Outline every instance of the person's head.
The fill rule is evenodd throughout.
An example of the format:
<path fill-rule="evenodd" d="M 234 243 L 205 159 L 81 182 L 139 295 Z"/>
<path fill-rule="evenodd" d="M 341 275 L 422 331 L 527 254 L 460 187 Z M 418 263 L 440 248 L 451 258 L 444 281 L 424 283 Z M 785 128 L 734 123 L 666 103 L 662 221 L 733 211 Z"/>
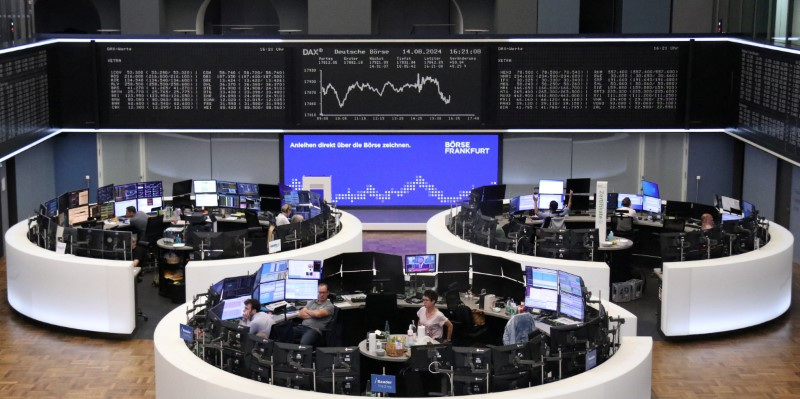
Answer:
<path fill-rule="evenodd" d="M 557 201 L 553 200 L 554 201 L 550 201 L 549 206 L 549 210 L 552 212 L 556 212 L 558 209 L 559 205 Z"/>
<path fill-rule="evenodd" d="M 327 284 L 325 283 L 320 283 L 318 286 L 318 297 L 317 299 L 319 303 L 323 303 L 328 299 L 329 293 L 329 289 Z"/>
<path fill-rule="evenodd" d="M 251 298 L 244 300 L 243 318 L 250 320 L 255 314 L 259 312 L 261 306 L 258 300 Z"/>
<path fill-rule="evenodd" d="M 712 227 L 713 227 L 714 223 L 713 217 L 710 213 L 705 213 L 701 215 L 701 223 L 703 228 Z"/>
<path fill-rule="evenodd" d="M 292 223 L 299 223 L 303 221 L 304 219 L 304 217 L 303 216 L 299 214 L 294 214 L 296 215 L 293 215 L 290 221 Z"/>
<path fill-rule="evenodd" d="M 125 216 L 129 218 L 134 217 L 137 211 L 135 207 L 133 206 L 129 206 L 126 208 L 126 212 Z"/>
<path fill-rule="evenodd" d="M 131 239 L 131 249 L 136 248 L 137 244 L 138 238 L 136 234 L 132 234 Z"/>
<path fill-rule="evenodd" d="M 288 217 L 291 213 L 292 208 L 290 204 L 285 204 L 281 206 L 281 208 L 280 212 L 286 216 Z"/>
<path fill-rule="evenodd" d="M 431 308 L 434 307 L 438 299 L 438 294 L 433 290 L 426 290 L 423 294 L 423 306 L 427 308 Z"/>
<path fill-rule="evenodd" d="M 629 197 L 624 197 L 621 203 L 623 207 L 631 207 L 631 201 Z"/>

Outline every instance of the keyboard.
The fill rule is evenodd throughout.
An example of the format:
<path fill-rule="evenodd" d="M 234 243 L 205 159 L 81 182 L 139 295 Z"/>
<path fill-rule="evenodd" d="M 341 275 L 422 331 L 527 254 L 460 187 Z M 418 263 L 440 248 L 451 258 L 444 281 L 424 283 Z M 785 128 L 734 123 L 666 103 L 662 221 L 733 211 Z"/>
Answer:
<path fill-rule="evenodd" d="M 278 308 L 284 306 L 289 306 L 289 303 L 285 301 L 278 301 L 280 302 L 275 302 L 265 305 L 265 307 L 269 310 L 273 312 Z"/>
<path fill-rule="evenodd" d="M 571 325 L 578 324 L 581 322 L 564 317 L 560 317 L 552 320 L 557 325 Z"/>
<path fill-rule="evenodd" d="M 366 294 L 352 294 L 350 295 L 342 295 L 342 296 L 345 300 L 350 302 L 353 303 L 362 303 L 366 301 Z"/>

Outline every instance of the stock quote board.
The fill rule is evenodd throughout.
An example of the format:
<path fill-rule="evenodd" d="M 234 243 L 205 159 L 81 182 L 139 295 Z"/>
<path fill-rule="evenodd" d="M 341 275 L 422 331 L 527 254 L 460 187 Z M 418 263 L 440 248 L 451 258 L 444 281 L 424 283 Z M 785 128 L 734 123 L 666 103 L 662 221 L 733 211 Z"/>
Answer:
<path fill-rule="evenodd" d="M 537 43 L 498 43 L 495 60 L 494 93 L 495 124 L 504 127 L 524 127 L 553 128 L 608 127 L 648 128 L 653 127 L 681 127 L 684 116 L 684 102 L 688 46 L 686 42 L 579 42 Z"/>
<path fill-rule="evenodd" d="M 123 128 L 143 127 L 154 128 L 259 128 L 285 125 L 287 117 L 287 50 L 272 43 L 209 43 L 185 41 L 181 42 L 99 42 L 100 70 L 99 76 L 100 98 L 100 126 Z"/>
<path fill-rule="evenodd" d="M 312 127 L 368 127 L 372 126 L 403 127 L 479 127 L 482 120 L 482 100 L 484 92 L 484 46 L 471 44 L 457 45 L 414 43 L 391 45 L 376 43 L 364 43 L 359 45 L 321 46 L 305 46 L 298 49 L 300 60 L 299 64 L 302 95 L 300 125 Z"/>
<path fill-rule="evenodd" d="M 47 50 L 41 47 L 0 55 L 0 143 L 26 143 L 29 136 L 33 133 L 41 132 L 48 129 L 50 125 L 49 116 L 49 94 L 48 61 Z M 0 152 L 6 153 L 4 146 L 0 145 Z"/>
<path fill-rule="evenodd" d="M 786 52 L 763 49 L 751 46 L 741 46 L 739 53 L 740 57 L 738 109 L 738 134 L 795 160 L 800 160 L 800 55 L 796 52 Z"/>

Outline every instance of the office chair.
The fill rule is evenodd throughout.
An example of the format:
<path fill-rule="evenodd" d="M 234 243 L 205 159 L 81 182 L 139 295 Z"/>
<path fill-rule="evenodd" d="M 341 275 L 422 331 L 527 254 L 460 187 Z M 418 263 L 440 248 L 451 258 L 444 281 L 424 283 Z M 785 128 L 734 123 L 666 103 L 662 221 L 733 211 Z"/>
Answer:
<path fill-rule="evenodd" d="M 400 323 L 396 320 L 398 313 L 396 294 L 372 294 L 367 294 L 365 302 L 365 311 L 364 326 L 366 327 L 365 331 L 383 330 L 386 322 L 388 321 L 391 328 L 400 329 L 400 326 L 405 327 L 409 323 Z"/>
<path fill-rule="evenodd" d="M 246 224 L 248 232 L 258 233 L 264 231 L 259 221 L 257 214 L 254 212 L 248 210 L 244 212 L 245 216 Z"/>
<path fill-rule="evenodd" d="M 633 227 L 633 217 L 626 215 L 628 214 L 623 215 L 619 213 L 614 213 L 611 217 L 611 225 L 615 235 L 626 238 L 631 238 L 635 235 L 635 231 Z"/>
<path fill-rule="evenodd" d="M 148 265 L 143 267 L 143 273 L 157 269 L 158 265 L 157 246 L 157 240 L 163 237 L 163 222 L 161 216 L 156 216 L 148 218 L 145 230 L 140 238 L 139 236 L 138 244 L 147 248 L 148 252 Z"/>
<path fill-rule="evenodd" d="M 471 346 L 484 343 L 482 338 L 488 331 L 486 326 L 476 326 L 473 321 L 472 314 L 472 310 L 459 300 L 457 303 L 448 301 L 447 306 L 448 317 L 453 325 L 452 342 L 454 346 Z M 444 334 L 448 333 L 445 330 Z"/>
<path fill-rule="evenodd" d="M 685 231 L 685 220 L 681 219 L 663 219 L 663 225 L 662 230 L 666 232 L 676 232 L 680 233 Z"/>
<path fill-rule="evenodd" d="M 343 346 L 342 327 L 342 319 L 340 316 L 340 309 L 334 305 L 334 311 L 331 319 L 325 328 L 321 329 L 322 335 L 318 341 L 318 346 L 335 347 Z"/>

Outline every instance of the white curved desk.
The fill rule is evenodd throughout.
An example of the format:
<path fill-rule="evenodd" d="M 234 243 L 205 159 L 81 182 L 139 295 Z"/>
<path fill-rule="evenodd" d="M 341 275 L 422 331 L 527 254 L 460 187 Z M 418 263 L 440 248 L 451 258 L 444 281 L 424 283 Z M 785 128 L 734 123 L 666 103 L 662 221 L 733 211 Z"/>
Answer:
<path fill-rule="evenodd" d="M 179 337 L 179 323 L 186 323 L 184 310 L 182 306 L 172 311 L 159 322 L 154 334 L 156 385 L 156 394 L 158 398 L 192 397 L 198 399 L 232 397 L 243 399 L 259 398 L 282 399 L 327 399 L 334 397 L 329 394 L 301 391 L 278 387 L 247 379 L 221 370 L 205 362 L 193 354 Z M 650 398 L 652 365 L 652 338 L 623 336 L 619 350 L 606 362 L 591 370 L 560 381 L 526 389 L 482 395 L 487 399 L 508 399 L 524 397 L 532 399 L 576 399 L 580 398 L 617 399 L 622 392 L 628 399 Z"/>
<path fill-rule="evenodd" d="M 50 324 L 81 330 L 121 334 L 131 334 L 136 326 L 134 269 L 132 261 L 104 260 L 57 253 L 39 247 L 27 239 L 27 219 L 11 227 L 5 235 L 9 304 L 17 311 L 33 319 Z"/>
<path fill-rule="evenodd" d="M 664 262 L 663 268 L 661 319 L 661 330 L 667 336 L 680 336 L 721 332 L 753 326 L 773 319 L 781 315 L 789 308 L 791 301 L 792 269 L 794 237 L 786 228 L 771 222 L 769 229 L 770 241 L 760 249 L 731 257 L 683 262 Z"/>
<path fill-rule="evenodd" d="M 479 245 L 466 241 L 455 235 L 446 228 L 445 219 L 450 211 L 446 210 L 431 217 L 427 222 L 426 231 L 427 253 L 469 252 L 501 257 L 520 263 L 524 266 L 534 266 L 562 270 L 582 277 L 587 288 L 593 295 L 598 296 L 605 300 L 609 300 L 610 274 L 610 267 L 603 262 L 594 262 L 537 257 L 501 251 Z"/>
<path fill-rule="evenodd" d="M 340 218 L 342 228 L 338 233 L 326 240 L 313 245 L 288 251 L 284 251 L 272 254 L 251 257 L 206 261 L 189 261 L 185 268 L 186 292 L 186 302 L 191 303 L 194 295 L 207 292 L 210 286 L 225 278 L 253 273 L 264 263 L 288 259 L 319 260 L 324 259 L 347 252 L 361 252 L 363 247 L 362 236 L 362 222 L 351 214 L 343 212 Z"/>

